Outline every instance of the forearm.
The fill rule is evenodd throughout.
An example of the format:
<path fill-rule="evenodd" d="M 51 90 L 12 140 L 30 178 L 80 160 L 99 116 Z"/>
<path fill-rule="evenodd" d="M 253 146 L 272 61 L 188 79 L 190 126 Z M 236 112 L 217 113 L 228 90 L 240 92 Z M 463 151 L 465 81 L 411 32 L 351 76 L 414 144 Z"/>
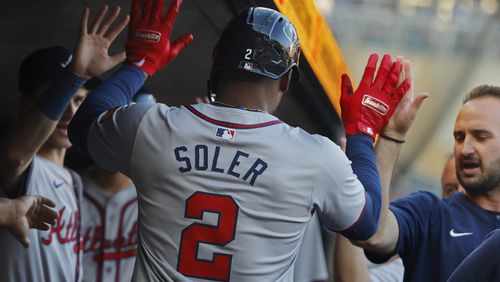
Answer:
<path fill-rule="evenodd" d="M 88 132 L 92 123 L 100 114 L 116 107 L 128 104 L 143 84 L 146 78 L 146 74 L 138 68 L 124 65 L 109 79 L 100 85 L 84 102 L 75 115 L 69 126 L 68 131 L 69 139 L 74 146 L 86 154 L 87 151 L 87 138 Z"/>
<path fill-rule="evenodd" d="M 58 121 L 67 107 L 73 96 L 86 80 L 81 78 L 68 71 L 55 81 L 39 98 L 20 118 L 15 127 L 5 136 L 1 142 L 1 147 L 0 160 L 3 164 L 0 170 L 1 185 L 10 193 L 16 191 L 13 191 L 21 176 L 29 165 L 37 152 L 53 131 Z"/>
<path fill-rule="evenodd" d="M 334 258 L 334 273 L 336 282 L 370 282 L 370 279 L 363 249 L 355 246 L 346 238 L 339 234 L 336 239 Z"/>
<path fill-rule="evenodd" d="M 389 210 L 389 200 L 390 188 L 394 172 L 399 155 L 402 145 L 398 143 L 388 140 L 381 138 L 378 139 L 377 145 L 375 149 L 377 164 L 380 175 L 382 188 L 382 207 L 380 219 L 380 226 L 383 227 L 386 222 L 387 217 Z"/>
<path fill-rule="evenodd" d="M 4 138 L 1 143 L 1 154 L 0 158 L 3 165 L 0 170 L 1 176 L 1 185 L 9 193 L 17 183 L 19 179 L 31 162 L 37 152 L 53 131 L 57 123 L 41 113 L 37 106 L 33 105 L 31 110 L 21 117 L 16 125 Z"/>
<path fill-rule="evenodd" d="M 347 143 L 346 156 L 352 161 L 351 165 L 354 173 L 357 177 L 363 186 L 365 191 L 365 205 L 361 215 L 356 223 L 348 229 L 340 232 L 349 239 L 360 240 L 365 240 L 369 238 L 377 231 L 381 204 L 381 186 L 373 148 L 373 140 L 367 135 L 359 134 L 347 137 Z"/>
<path fill-rule="evenodd" d="M 367 250 L 374 252 L 386 254 L 392 252 L 395 248 L 398 240 L 399 232 L 396 219 L 389 209 L 389 200 L 390 186 L 393 174 L 402 145 L 392 141 L 381 138 L 379 138 L 375 149 L 376 158 L 382 186 L 382 204 L 380 217 L 379 228 L 375 235 L 368 240 L 363 242 L 359 242 L 361 246 Z"/>

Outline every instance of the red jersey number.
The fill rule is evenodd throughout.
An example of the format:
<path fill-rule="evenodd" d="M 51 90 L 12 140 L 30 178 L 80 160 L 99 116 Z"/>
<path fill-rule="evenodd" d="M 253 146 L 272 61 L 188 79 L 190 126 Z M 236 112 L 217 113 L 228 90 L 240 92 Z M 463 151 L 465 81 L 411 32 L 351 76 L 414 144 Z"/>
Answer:
<path fill-rule="evenodd" d="M 231 265 L 232 255 L 218 253 L 214 253 L 212 260 L 197 259 L 198 247 L 200 243 L 224 246 L 234 240 L 238 213 L 239 208 L 233 198 L 229 196 L 205 193 L 201 192 L 195 192 L 186 201 L 185 218 L 199 219 L 203 219 L 203 212 L 218 213 L 218 225 L 216 226 L 198 223 L 193 223 L 182 231 L 178 263 L 177 270 L 184 275 L 192 277 L 223 281 L 229 280 Z"/>

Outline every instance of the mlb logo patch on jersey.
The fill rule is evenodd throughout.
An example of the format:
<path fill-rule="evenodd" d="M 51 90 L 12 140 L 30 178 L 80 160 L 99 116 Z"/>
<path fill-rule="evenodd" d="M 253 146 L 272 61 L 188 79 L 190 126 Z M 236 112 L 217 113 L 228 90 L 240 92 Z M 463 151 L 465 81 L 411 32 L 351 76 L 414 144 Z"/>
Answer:
<path fill-rule="evenodd" d="M 226 128 L 217 128 L 215 136 L 217 137 L 228 140 L 234 140 L 235 136 L 235 130 L 230 129 Z"/>

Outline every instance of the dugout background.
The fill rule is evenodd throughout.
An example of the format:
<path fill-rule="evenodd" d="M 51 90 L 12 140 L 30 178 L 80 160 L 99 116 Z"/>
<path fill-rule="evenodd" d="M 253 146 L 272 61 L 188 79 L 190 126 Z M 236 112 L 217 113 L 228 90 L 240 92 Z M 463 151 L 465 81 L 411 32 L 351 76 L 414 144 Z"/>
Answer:
<path fill-rule="evenodd" d="M 416 80 L 416 92 L 427 91 L 432 95 L 425 103 L 409 135 L 400 158 L 398 184 L 394 186 L 395 197 L 421 188 L 439 193 L 439 177 L 447 154 L 451 152 L 453 143 L 452 132 L 455 115 L 463 97 L 470 88 L 479 84 L 500 84 L 500 47 L 499 0 L 278 0 L 289 5 L 301 5 L 306 1 L 313 1 L 326 19 L 342 50 L 344 59 L 350 69 L 354 80 L 359 80 L 370 52 L 402 54 L 413 61 Z M 0 2 L 0 74 L 2 85 L 0 104 L 0 128 L 3 132 L 16 118 L 19 99 L 17 84 L 17 75 L 20 63 L 24 57 L 35 49 L 51 45 L 61 45 L 71 48 L 76 40 L 80 16 L 84 5 L 89 5 L 94 16 L 102 4 L 121 5 L 126 13 L 132 1 L 76 0 L 27 1 L 4 0 Z M 146 85 L 156 96 L 159 101 L 173 105 L 191 103 L 195 97 L 205 95 L 212 49 L 225 24 L 237 12 L 251 5 L 274 6 L 273 0 L 185 0 L 174 30 L 174 37 L 189 32 L 194 34 L 196 40 L 173 63 L 150 79 Z M 304 57 L 301 61 L 303 84 L 285 97 L 276 115 L 293 126 L 300 126 L 310 132 L 323 134 L 335 141 L 342 129 L 333 107 Z M 113 54 L 123 49 L 124 32 L 111 49 Z"/>

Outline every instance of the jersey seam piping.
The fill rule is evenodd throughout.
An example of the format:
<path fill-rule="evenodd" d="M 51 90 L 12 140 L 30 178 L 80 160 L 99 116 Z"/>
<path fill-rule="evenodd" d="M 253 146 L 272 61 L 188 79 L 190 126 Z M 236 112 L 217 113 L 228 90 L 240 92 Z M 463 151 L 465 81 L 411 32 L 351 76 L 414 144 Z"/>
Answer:
<path fill-rule="evenodd" d="M 183 107 L 185 108 L 192 114 L 196 117 L 208 123 L 213 124 L 219 126 L 242 130 L 253 129 L 261 128 L 275 125 L 284 123 L 284 122 L 278 119 L 256 124 L 240 124 L 222 121 L 216 120 L 208 116 L 197 110 L 193 107 L 190 105 L 184 105 Z M 226 123 L 226 125 L 219 124 L 215 123 L 217 122 L 223 123 Z M 205 117 L 212 120 L 216 122 L 213 122 L 202 117 Z M 197 115 L 200 114 L 201 116 Z"/>

